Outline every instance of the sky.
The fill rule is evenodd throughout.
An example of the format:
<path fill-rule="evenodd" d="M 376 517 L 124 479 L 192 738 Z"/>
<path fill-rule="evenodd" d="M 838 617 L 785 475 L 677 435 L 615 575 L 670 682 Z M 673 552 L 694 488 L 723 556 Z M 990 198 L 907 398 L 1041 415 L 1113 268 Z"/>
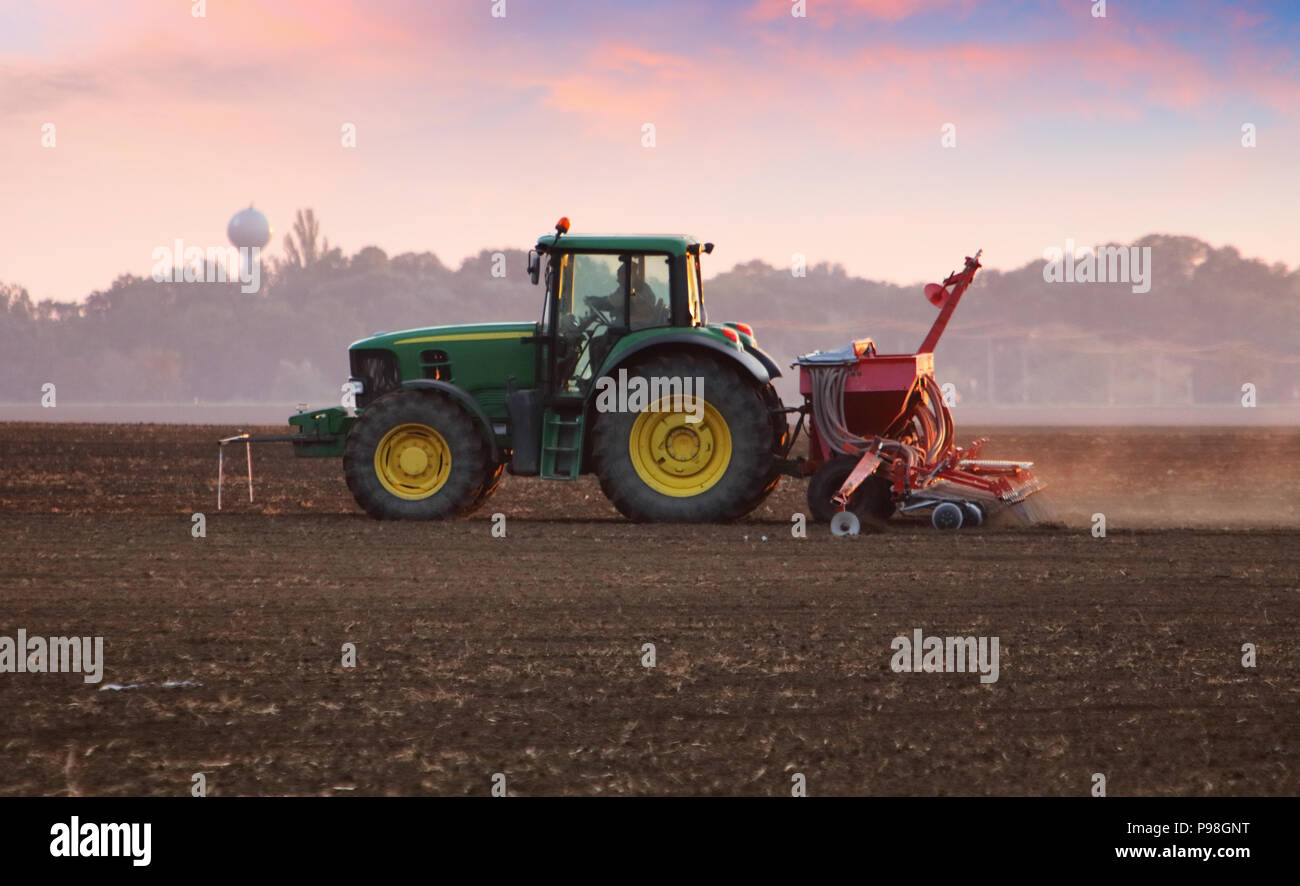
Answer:
<path fill-rule="evenodd" d="M 788 267 L 796 253 L 872 279 L 911 283 L 941 277 L 979 247 L 989 268 L 1011 269 L 1040 258 L 1049 247 L 1130 241 L 1148 233 L 1188 234 L 1293 268 L 1300 260 L 1300 59 L 1300 2 L 1110 0 L 1099 18 L 1095 0 L 761 0 L 600 2 L 371 0 L 0 0 L 0 282 L 25 285 L 36 299 L 79 300 L 126 272 L 148 276 L 160 246 L 223 246 L 230 215 L 252 202 L 270 217 L 275 255 L 297 209 L 314 207 L 325 235 L 349 253 L 373 244 L 390 253 L 431 250 L 451 266 L 484 248 L 527 247 L 566 214 L 577 231 L 688 233 L 718 244 L 705 269 L 714 273 L 753 259 Z M 1242 146 L 1245 125 L 1253 126 L 1255 147 Z M 355 127 L 355 147 L 343 144 L 348 124 Z"/>

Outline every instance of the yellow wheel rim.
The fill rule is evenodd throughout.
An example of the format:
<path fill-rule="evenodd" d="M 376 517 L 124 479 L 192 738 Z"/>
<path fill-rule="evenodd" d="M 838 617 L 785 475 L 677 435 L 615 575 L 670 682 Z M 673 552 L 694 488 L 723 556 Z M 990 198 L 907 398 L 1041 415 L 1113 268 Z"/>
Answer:
<path fill-rule="evenodd" d="M 631 462 L 638 476 L 652 489 L 664 495 L 675 497 L 689 497 L 701 494 L 714 486 L 726 472 L 732 452 L 731 436 L 726 422 L 716 408 L 703 399 L 703 419 L 695 424 L 686 420 L 694 412 L 688 399 L 686 411 L 655 411 L 670 406 L 670 398 L 665 398 L 638 415 L 632 426 L 629 438 L 629 451 Z"/>
<path fill-rule="evenodd" d="M 392 428 L 383 437 L 375 450 L 374 461 L 376 474 L 383 487 L 397 497 L 409 500 L 425 499 L 437 493 L 445 484 L 450 473 L 451 455 L 445 439 L 433 428 L 417 423 L 407 423 Z"/>

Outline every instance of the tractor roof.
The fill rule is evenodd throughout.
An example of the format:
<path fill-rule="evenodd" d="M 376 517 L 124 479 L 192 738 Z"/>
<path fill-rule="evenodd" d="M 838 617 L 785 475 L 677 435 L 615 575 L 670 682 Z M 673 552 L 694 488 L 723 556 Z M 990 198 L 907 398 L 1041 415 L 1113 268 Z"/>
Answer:
<path fill-rule="evenodd" d="M 594 234 L 574 233 L 561 236 L 557 245 L 556 235 L 551 234 L 540 237 L 537 242 L 539 251 L 546 251 L 553 248 L 576 250 L 597 250 L 668 253 L 674 255 L 684 255 L 689 248 L 699 245 L 694 237 L 683 235 L 657 234 Z"/>

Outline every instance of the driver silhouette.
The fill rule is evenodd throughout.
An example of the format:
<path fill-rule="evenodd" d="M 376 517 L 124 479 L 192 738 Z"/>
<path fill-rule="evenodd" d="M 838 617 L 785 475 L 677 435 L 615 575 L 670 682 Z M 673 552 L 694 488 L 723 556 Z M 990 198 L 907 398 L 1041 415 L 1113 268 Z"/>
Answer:
<path fill-rule="evenodd" d="M 630 327 L 637 328 L 654 325 L 664 322 L 662 305 L 658 300 L 651 286 L 645 279 L 644 257 L 637 257 L 632 260 L 632 283 L 630 293 Z M 621 317 L 622 295 L 627 281 L 628 263 L 622 263 L 618 270 L 618 287 L 609 297 L 611 303 L 621 307 L 616 312 Z"/>

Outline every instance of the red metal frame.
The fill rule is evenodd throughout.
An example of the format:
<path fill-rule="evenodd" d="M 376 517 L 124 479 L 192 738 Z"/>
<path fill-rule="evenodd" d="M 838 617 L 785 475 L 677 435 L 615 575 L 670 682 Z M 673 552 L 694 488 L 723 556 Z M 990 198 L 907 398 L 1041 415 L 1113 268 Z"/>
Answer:
<path fill-rule="evenodd" d="M 856 363 L 851 365 L 843 381 L 844 427 L 854 434 L 869 441 L 860 452 L 857 464 L 833 498 L 838 510 L 843 510 L 858 486 L 877 470 L 891 479 L 895 500 L 976 502 L 981 504 L 1014 503 L 1043 488 L 1030 469 L 1032 463 L 979 460 L 983 439 L 964 449 L 955 445 L 952 418 L 934 378 L 933 352 L 960 300 L 980 266 L 980 253 L 966 259 L 964 270 L 950 274 L 941 285 L 927 286 L 927 295 L 941 310 L 917 353 L 880 355 L 869 338 L 853 342 Z M 819 432 L 815 415 L 809 423 L 810 455 L 805 469 L 810 473 L 837 454 Z M 812 412 L 815 368 L 800 363 L 800 390 Z"/>

